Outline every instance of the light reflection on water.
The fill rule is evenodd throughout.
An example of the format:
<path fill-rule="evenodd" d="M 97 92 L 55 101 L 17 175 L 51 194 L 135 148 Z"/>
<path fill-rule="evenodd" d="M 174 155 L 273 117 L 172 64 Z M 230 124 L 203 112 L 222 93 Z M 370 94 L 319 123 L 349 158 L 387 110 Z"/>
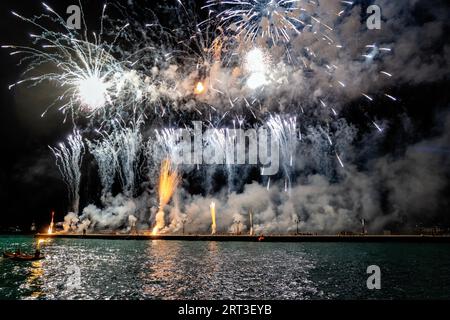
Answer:
<path fill-rule="evenodd" d="M 45 295 L 44 294 L 41 290 L 43 284 L 42 280 L 43 282 L 44 271 L 42 261 L 34 261 L 36 262 L 31 262 L 31 266 L 25 283 L 22 287 L 26 290 L 31 290 L 31 293 L 30 298 L 34 299 L 38 299 Z"/>
<path fill-rule="evenodd" d="M 342 299 L 450 298 L 450 246 L 445 244 L 433 245 L 389 244 L 297 243 L 195 242 L 160 241 L 57 240 L 44 244 L 45 260 L 31 263 L 20 263 L 4 259 L 0 260 L 0 298 L 7 299 L 225 299 Z M 375 292 L 366 288 L 366 267 L 372 264 L 380 265 L 383 271 L 382 290 Z M 0 248 L 11 250 L 19 247 L 24 251 L 32 251 L 33 239 L 24 237 L 0 237 Z M 79 289 L 70 285 L 70 267 L 79 268 L 81 276 Z"/>

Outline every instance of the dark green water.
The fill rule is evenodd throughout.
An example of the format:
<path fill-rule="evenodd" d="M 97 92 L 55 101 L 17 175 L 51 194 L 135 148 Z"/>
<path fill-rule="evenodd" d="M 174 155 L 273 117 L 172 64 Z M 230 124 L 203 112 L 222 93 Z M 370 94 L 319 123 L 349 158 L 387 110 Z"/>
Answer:
<path fill-rule="evenodd" d="M 141 241 L 71 240 L 58 239 L 44 245 L 43 250 L 47 258 L 39 262 L 16 262 L 0 258 L 0 299 L 450 299 L 450 244 L 374 244 L 328 243 L 265 243 Z M 0 249 L 15 250 L 18 246 L 24 251 L 32 251 L 34 239 L 27 237 L 0 237 Z M 381 269 L 381 290 L 368 290 L 366 269 L 370 265 L 378 265 Z"/>

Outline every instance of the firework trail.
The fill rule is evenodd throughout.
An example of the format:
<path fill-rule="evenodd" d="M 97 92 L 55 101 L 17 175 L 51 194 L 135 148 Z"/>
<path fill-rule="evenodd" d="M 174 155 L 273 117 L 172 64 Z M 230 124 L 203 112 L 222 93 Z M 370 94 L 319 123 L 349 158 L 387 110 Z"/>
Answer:
<path fill-rule="evenodd" d="M 102 199 L 104 199 L 111 194 L 114 181 L 118 168 L 119 161 L 118 160 L 118 151 L 115 139 L 114 134 L 110 135 L 106 133 L 102 133 L 102 140 L 94 141 L 87 141 L 89 151 L 94 157 L 97 163 L 98 167 L 99 174 L 102 186 Z"/>
<path fill-rule="evenodd" d="M 79 212 L 80 197 L 79 193 L 81 180 L 81 168 L 85 150 L 82 137 L 79 131 L 75 130 L 71 136 L 70 135 L 66 144 L 61 143 L 57 148 L 49 147 L 56 159 L 56 163 L 67 186 L 69 191 L 69 199 L 72 205 L 71 208 L 72 212 L 77 213 Z"/>
<path fill-rule="evenodd" d="M 148 142 L 147 155 L 148 159 L 154 163 L 161 163 L 165 159 L 171 159 L 171 161 L 175 161 L 177 159 L 181 160 L 180 157 L 183 151 L 183 146 L 180 142 L 183 137 L 182 135 L 182 131 L 178 129 L 168 128 L 163 129 L 156 129 L 154 133 L 155 133 L 154 138 L 150 138 Z"/>
<path fill-rule="evenodd" d="M 140 120 L 130 126 L 132 127 L 123 127 L 123 126 L 118 119 L 116 122 L 119 128 L 115 131 L 114 135 L 117 151 L 118 149 L 117 156 L 119 168 L 119 176 L 124 194 L 130 197 L 133 197 L 135 192 L 137 171 L 138 171 L 139 156 L 141 152 L 143 139 L 140 131 L 140 127 L 142 123 Z"/>
<path fill-rule="evenodd" d="M 270 130 L 272 135 L 274 135 L 279 143 L 280 151 L 283 161 L 283 168 L 286 178 L 285 187 L 285 191 L 291 188 L 292 181 L 291 176 L 293 169 L 297 152 L 298 145 L 300 141 L 300 137 L 299 130 L 297 126 L 297 117 L 284 118 L 280 115 L 271 115 L 266 124 Z"/>

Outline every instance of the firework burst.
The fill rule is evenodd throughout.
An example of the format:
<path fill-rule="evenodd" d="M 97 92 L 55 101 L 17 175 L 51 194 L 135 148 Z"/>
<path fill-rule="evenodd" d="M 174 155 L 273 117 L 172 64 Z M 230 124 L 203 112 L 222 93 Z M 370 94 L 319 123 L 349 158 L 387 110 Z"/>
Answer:
<path fill-rule="evenodd" d="M 26 64 L 27 68 L 23 74 L 23 79 L 10 86 L 10 90 L 17 85 L 25 84 L 36 86 L 43 82 L 51 82 L 61 89 L 61 93 L 53 105 L 61 104 L 57 107 L 64 113 L 74 115 L 82 114 L 89 117 L 100 114 L 105 114 L 109 116 L 128 105 L 127 101 L 135 102 L 141 100 L 142 94 L 139 90 L 141 80 L 131 68 L 127 67 L 129 61 L 118 61 L 111 53 L 117 39 L 109 43 L 103 40 L 103 23 L 106 7 L 104 6 L 101 21 L 101 30 L 99 34 L 93 33 L 91 40 L 87 35 L 68 28 L 63 18 L 47 5 L 43 4 L 48 14 L 35 18 L 29 19 L 13 11 L 15 16 L 37 28 L 41 33 L 30 35 L 34 45 L 30 47 L 9 45 L 4 47 L 12 50 L 11 55 L 23 56 L 19 64 Z M 43 19 L 62 27 L 65 32 L 52 31 L 45 27 Z M 123 25 L 118 33 L 120 35 L 129 25 Z M 40 75 L 34 76 L 38 69 Z"/>
<path fill-rule="evenodd" d="M 310 31 L 316 32 L 321 30 L 332 31 L 332 27 L 323 22 L 321 18 L 313 10 L 319 6 L 316 2 L 306 0 L 228 0 L 224 1 L 214 0 L 208 0 L 205 8 L 214 8 L 218 7 L 220 11 L 217 15 L 224 27 L 229 31 L 234 33 L 245 41 L 254 41 L 261 37 L 274 45 L 281 43 L 288 44 L 294 37 Z"/>

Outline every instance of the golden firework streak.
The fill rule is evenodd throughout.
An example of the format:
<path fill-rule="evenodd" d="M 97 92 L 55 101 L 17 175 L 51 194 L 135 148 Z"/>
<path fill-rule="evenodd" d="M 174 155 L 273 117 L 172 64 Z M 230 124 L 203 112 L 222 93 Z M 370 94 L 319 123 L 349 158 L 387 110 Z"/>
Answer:
<path fill-rule="evenodd" d="M 48 234 L 53 234 L 54 224 L 54 214 L 56 213 L 52 212 L 52 216 L 50 225 L 48 229 Z"/>
<path fill-rule="evenodd" d="M 215 235 L 217 231 L 216 218 L 216 205 L 213 201 L 210 206 L 211 211 L 212 223 L 211 227 L 212 231 L 212 235 Z"/>
<path fill-rule="evenodd" d="M 170 158 L 163 161 L 161 168 L 159 184 L 159 210 L 156 216 L 156 225 L 153 230 L 153 235 L 157 235 L 165 226 L 165 217 L 164 208 L 170 201 L 178 186 L 180 182 L 180 178 L 176 169 L 173 169 L 171 163 Z"/>

